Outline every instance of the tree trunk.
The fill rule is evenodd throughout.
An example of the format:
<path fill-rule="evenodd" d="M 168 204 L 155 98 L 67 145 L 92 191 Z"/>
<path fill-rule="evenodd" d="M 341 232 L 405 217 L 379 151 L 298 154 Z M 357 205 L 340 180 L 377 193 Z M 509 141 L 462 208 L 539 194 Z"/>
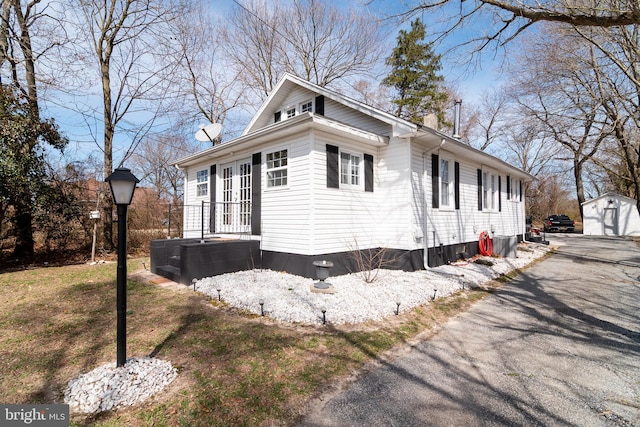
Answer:
<path fill-rule="evenodd" d="M 101 60 L 101 68 L 103 92 L 104 143 L 104 178 L 106 179 L 113 171 L 113 145 L 114 127 L 112 117 L 112 104 L 110 81 L 110 58 L 112 47 L 108 42 L 105 50 L 99 53 Z M 116 250 L 113 237 L 113 201 L 110 189 L 105 187 L 105 195 L 103 209 L 103 243 L 105 250 L 110 251 Z"/>
<path fill-rule="evenodd" d="M 582 175 L 583 168 L 582 167 L 582 162 L 576 159 L 574 162 L 574 173 L 578 203 L 579 211 L 581 220 L 583 220 L 583 202 L 585 201 L 584 186 Z"/>
<path fill-rule="evenodd" d="M 33 215 L 31 211 L 31 207 L 27 200 L 15 200 L 13 204 L 15 211 L 15 227 L 16 243 L 12 255 L 13 258 L 31 258 L 34 254 L 34 243 L 32 227 L 32 221 Z"/>

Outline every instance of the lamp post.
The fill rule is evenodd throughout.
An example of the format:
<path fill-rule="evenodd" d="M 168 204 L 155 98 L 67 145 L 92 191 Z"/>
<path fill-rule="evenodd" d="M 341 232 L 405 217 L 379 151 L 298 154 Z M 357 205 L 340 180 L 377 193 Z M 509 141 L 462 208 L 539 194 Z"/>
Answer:
<path fill-rule="evenodd" d="M 114 202 L 117 206 L 118 223 L 117 268 L 117 367 L 124 366 L 126 359 L 126 278 L 127 272 L 126 261 L 127 247 L 126 249 L 127 217 L 127 209 L 132 200 L 136 185 L 139 181 L 131 172 L 129 168 L 118 168 L 104 180 L 109 183 Z"/>

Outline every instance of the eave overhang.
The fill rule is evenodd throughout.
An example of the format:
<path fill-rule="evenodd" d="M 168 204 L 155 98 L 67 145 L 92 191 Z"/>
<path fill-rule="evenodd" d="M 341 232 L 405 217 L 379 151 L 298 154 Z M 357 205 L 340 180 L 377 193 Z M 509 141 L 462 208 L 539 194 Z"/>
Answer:
<path fill-rule="evenodd" d="M 179 168 L 187 167 L 192 165 L 201 163 L 207 159 L 211 160 L 225 157 L 242 150 L 255 149 L 262 144 L 303 132 L 313 129 L 342 138 L 378 147 L 389 144 L 389 137 L 380 135 L 350 126 L 346 124 L 311 113 L 305 113 L 267 126 L 249 134 L 243 135 L 230 141 L 220 144 L 186 157 L 176 160 L 173 164 Z"/>

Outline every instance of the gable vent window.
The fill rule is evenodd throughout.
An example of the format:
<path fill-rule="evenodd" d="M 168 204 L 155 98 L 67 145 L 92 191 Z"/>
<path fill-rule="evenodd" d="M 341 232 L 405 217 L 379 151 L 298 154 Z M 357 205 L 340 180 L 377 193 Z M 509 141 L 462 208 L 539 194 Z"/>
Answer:
<path fill-rule="evenodd" d="M 300 104 L 300 112 L 303 113 L 308 112 L 312 112 L 313 110 L 313 106 L 312 101 L 310 101 Z"/>

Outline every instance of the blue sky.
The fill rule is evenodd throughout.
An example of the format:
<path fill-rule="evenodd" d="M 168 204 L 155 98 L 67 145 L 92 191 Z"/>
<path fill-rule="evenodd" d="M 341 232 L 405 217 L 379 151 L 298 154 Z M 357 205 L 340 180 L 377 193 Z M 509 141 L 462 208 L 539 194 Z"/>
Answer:
<path fill-rule="evenodd" d="M 446 39 L 442 43 L 435 45 L 435 52 L 442 54 L 443 73 L 448 83 L 458 88 L 463 101 L 463 106 L 478 100 L 482 92 L 499 84 L 499 75 L 494 72 L 491 53 L 485 53 L 481 58 L 481 62 L 471 65 L 463 50 L 450 51 L 449 48 L 468 39 L 469 35 L 479 30 L 477 26 L 472 25 L 466 30 Z M 101 138 L 101 125 L 94 122 L 93 129 L 89 130 L 88 121 L 78 114 L 64 108 L 65 101 L 56 104 L 49 103 L 44 113 L 53 116 L 70 140 L 69 150 L 70 156 L 84 157 L 90 151 L 99 159 L 103 158 L 99 149 Z M 367 8 L 376 16 L 388 16 L 405 11 L 407 6 L 397 0 L 347 0 L 338 1 L 330 0 L 340 7 L 359 8 Z M 210 6 L 213 19 L 227 19 L 232 11 L 237 6 L 234 0 L 210 0 L 206 3 Z M 382 24 L 389 35 L 387 40 L 389 51 L 394 47 L 398 30 L 409 26 L 409 22 L 401 23 L 391 20 L 383 20 Z M 442 27 L 441 20 L 448 17 L 445 10 L 444 14 L 424 13 L 420 16 L 427 28 L 436 31 Z M 81 101 L 91 104 L 95 103 L 97 109 L 97 117 L 101 117 L 100 106 L 101 100 L 99 96 L 95 97 L 84 96 Z M 236 0 L 243 4 L 248 4 L 249 0 Z M 119 153 L 115 152 L 114 160 L 118 161 Z M 98 144 L 92 141 L 97 134 Z M 194 129 L 197 129 L 198 123 L 194 123 Z"/>

